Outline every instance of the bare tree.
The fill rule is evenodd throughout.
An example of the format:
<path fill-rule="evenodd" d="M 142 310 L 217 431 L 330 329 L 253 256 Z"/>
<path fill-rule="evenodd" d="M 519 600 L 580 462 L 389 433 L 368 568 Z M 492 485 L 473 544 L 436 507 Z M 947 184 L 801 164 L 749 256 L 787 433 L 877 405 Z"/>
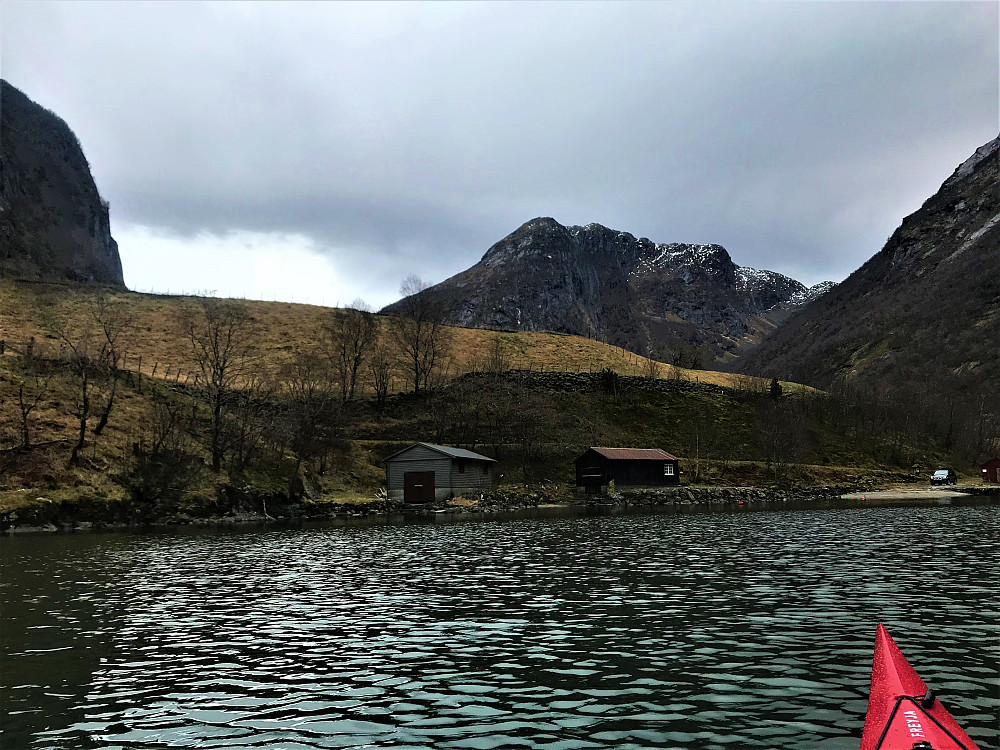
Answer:
<path fill-rule="evenodd" d="M 646 377 L 652 380 L 658 379 L 660 375 L 660 371 L 661 367 L 659 362 L 655 358 L 654 353 L 650 347 L 643 363 L 643 372 Z"/>
<path fill-rule="evenodd" d="M 339 383 L 343 402 L 352 399 L 355 395 L 359 374 L 367 357 L 369 356 L 377 334 L 377 320 L 366 303 L 362 299 L 357 299 L 343 310 L 335 311 L 331 320 L 326 324 L 325 329 L 330 361 Z"/>
<path fill-rule="evenodd" d="M 242 472 L 261 454 L 265 446 L 266 435 L 273 429 L 278 415 L 275 405 L 275 386 L 272 380 L 254 371 L 247 374 L 236 389 L 232 391 L 229 401 L 230 405 L 228 416 L 224 423 L 224 444 L 229 450 L 229 470 L 234 473 Z"/>
<path fill-rule="evenodd" d="M 775 480 L 783 478 L 787 472 L 790 465 L 800 459 L 808 449 L 809 438 L 804 426 L 802 416 L 798 414 L 787 404 L 765 399 L 758 404 L 755 437 L 756 446 Z"/>
<path fill-rule="evenodd" d="M 486 386 L 481 377 L 473 379 L 461 379 L 449 390 L 449 399 L 443 410 L 447 415 L 450 430 L 448 439 L 455 444 L 475 450 L 484 434 L 482 419 L 484 415 L 486 402 L 493 398 L 496 389 Z"/>
<path fill-rule="evenodd" d="M 508 414 L 511 421 L 509 437 L 519 452 L 523 482 L 528 483 L 532 475 L 532 466 L 538 462 L 541 457 L 543 444 L 550 438 L 553 431 L 553 425 L 558 419 L 555 408 L 550 397 L 537 391 L 518 389 L 514 393 L 516 400 L 514 407 Z"/>
<path fill-rule="evenodd" d="M 281 371 L 281 384 L 287 399 L 286 422 L 291 447 L 296 457 L 296 477 L 302 464 L 327 452 L 335 409 L 334 385 L 331 381 L 325 361 L 318 351 L 299 351 Z"/>
<path fill-rule="evenodd" d="M 434 363 L 433 369 L 428 372 L 423 385 L 424 390 L 441 388 L 445 386 L 458 375 L 458 364 L 453 355 L 447 349 L 444 356 L 439 356 Z"/>
<path fill-rule="evenodd" d="M 93 432 L 96 439 L 107 425 L 114 407 L 121 362 L 125 352 L 125 346 L 133 326 L 131 314 L 122 303 L 100 294 L 86 315 L 69 319 L 50 314 L 44 315 L 44 325 L 61 341 L 60 350 L 75 383 L 75 396 L 71 412 L 78 422 L 78 438 L 71 452 L 70 463 L 77 464 L 81 450 L 85 447 L 88 422 L 97 407 L 99 418 Z M 34 353 L 32 346 L 29 357 Z"/>
<path fill-rule="evenodd" d="M 706 358 L 705 355 L 705 351 L 700 347 L 692 345 L 689 351 L 689 365 L 690 369 L 698 370 L 703 369 Z"/>
<path fill-rule="evenodd" d="M 88 421 L 92 413 L 94 382 L 98 376 L 98 362 L 100 357 L 93 354 L 101 347 L 94 345 L 97 338 L 91 319 L 82 325 L 74 325 L 63 319 L 51 318 L 46 321 L 46 327 L 61 340 L 61 355 L 74 381 L 74 397 L 70 412 L 77 421 L 77 440 L 72 449 L 69 461 L 74 465 L 78 463 L 80 453 L 85 446 Z M 28 353 L 29 358 L 33 356 L 33 346 Z"/>
<path fill-rule="evenodd" d="M 36 371 L 29 381 L 22 380 L 19 384 L 18 391 L 18 403 L 21 419 L 20 423 L 21 433 L 21 447 L 26 450 L 31 448 L 31 423 L 30 416 L 32 411 L 37 407 L 48 391 L 50 378 L 49 374 L 43 374 Z"/>
<path fill-rule="evenodd" d="M 746 374 L 734 373 L 732 377 L 732 388 L 745 398 L 751 399 L 758 398 L 769 392 L 767 381 L 763 378 Z"/>
<path fill-rule="evenodd" d="M 256 343 L 258 332 L 258 325 L 245 304 L 240 302 L 203 297 L 195 309 L 187 314 L 182 322 L 185 333 L 191 344 L 195 361 L 203 388 L 203 397 L 210 409 L 210 448 L 213 472 L 220 473 L 227 448 L 225 420 L 229 411 L 235 406 L 235 392 L 248 383 L 259 361 Z"/>
<path fill-rule="evenodd" d="M 135 317 L 133 312 L 120 301 L 101 295 L 97 299 L 93 313 L 93 317 L 99 331 L 100 343 L 98 357 L 98 366 L 105 385 L 104 405 L 101 409 L 97 424 L 94 428 L 94 435 L 99 436 L 107 425 L 114 406 L 117 389 L 122 373 L 121 366 L 126 354 L 128 345 L 135 329 Z"/>
<path fill-rule="evenodd" d="M 512 382 L 498 378 L 491 389 L 490 397 L 481 403 L 482 413 L 479 422 L 482 438 L 491 448 L 493 457 L 500 461 L 507 446 L 512 442 L 515 431 L 514 426 L 521 394 L 520 389 Z"/>
<path fill-rule="evenodd" d="M 184 407 L 179 403 L 173 400 L 154 393 L 143 431 L 140 435 L 140 450 L 148 452 L 151 456 L 158 457 L 170 452 L 179 452 L 182 448 L 184 441 L 182 427 L 184 420 Z"/>
<path fill-rule="evenodd" d="M 69 360 L 70 371 L 75 377 L 77 386 L 75 392 L 73 407 L 71 413 L 77 419 L 78 429 L 78 438 L 71 451 L 70 464 L 76 464 L 79 460 L 79 454 L 86 445 L 86 433 L 88 420 L 91 415 L 93 381 L 96 374 L 94 360 L 90 357 L 88 349 L 88 341 L 84 340 L 70 346 L 72 354 Z"/>
<path fill-rule="evenodd" d="M 507 372 L 512 368 L 511 359 L 503 338 L 498 332 L 492 338 L 486 353 L 485 362 L 485 372 L 496 376 Z"/>
<path fill-rule="evenodd" d="M 126 465 L 126 478 L 140 518 L 151 518 L 176 509 L 190 487 L 202 477 L 205 470 L 204 464 L 194 452 L 185 424 L 188 420 L 187 404 L 151 388 L 151 400 L 143 424 L 138 432 Z"/>
<path fill-rule="evenodd" d="M 403 296 L 399 317 L 393 318 L 393 329 L 404 367 L 410 377 L 415 394 L 427 388 L 435 369 L 446 356 L 450 343 L 447 329 L 444 323 L 445 310 L 428 293 L 429 286 L 415 275 L 410 275 L 401 283 L 400 292 Z"/>
<path fill-rule="evenodd" d="M 383 408 L 386 402 L 391 381 L 395 371 L 396 363 L 396 357 L 384 335 L 380 333 L 374 340 L 368 364 L 378 407 Z"/>
<path fill-rule="evenodd" d="M 61 350 L 68 352 L 67 365 L 76 382 L 74 405 L 72 412 L 78 421 L 78 439 L 72 450 L 70 462 L 74 464 L 78 462 L 80 452 L 86 444 L 86 433 L 89 419 L 96 414 L 98 419 L 93 431 L 96 440 L 107 426 L 116 402 L 117 388 L 122 374 L 121 367 L 134 326 L 134 315 L 124 303 L 101 294 L 97 297 L 87 315 L 70 320 L 49 318 L 45 324 L 61 341 Z"/>

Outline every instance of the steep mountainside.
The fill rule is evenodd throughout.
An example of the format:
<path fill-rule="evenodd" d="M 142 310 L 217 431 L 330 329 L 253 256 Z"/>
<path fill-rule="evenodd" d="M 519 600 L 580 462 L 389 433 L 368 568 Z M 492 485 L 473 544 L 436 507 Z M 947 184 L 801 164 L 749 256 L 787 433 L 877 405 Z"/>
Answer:
<path fill-rule="evenodd" d="M 793 316 L 741 363 L 742 371 L 788 378 L 823 388 L 838 374 L 858 375 L 876 381 L 918 385 L 944 394 L 991 385 L 1000 390 L 1000 137 L 976 150 L 920 209 L 903 220 L 881 251 L 843 282 Z"/>
<path fill-rule="evenodd" d="M 492 246 L 476 265 L 427 290 L 426 294 L 446 310 L 448 322 L 458 325 L 533 331 L 546 330 L 591 336 L 640 352 L 658 352 L 682 342 L 707 346 L 717 358 L 760 336 L 773 325 L 763 316 L 769 309 L 808 298 L 808 291 L 801 283 L 777 273 L 736 266 L 725 249 L 719 245 L 659 244 L 595 224 L 565 227 L 551 218 L 536 218 Z M 384 309 L 388 314 L 400 310 L 398 302 Z"/>
<path fill-rule="evenodd" d="M 78 139 L 62 119 L 34 102 L 6 81 L 0 81 L 0 248 L 0 278 L 53 281 L 78 281 L 125 287 L 117 244 L 111 236 L 108 204 L 101 199 Z"/>

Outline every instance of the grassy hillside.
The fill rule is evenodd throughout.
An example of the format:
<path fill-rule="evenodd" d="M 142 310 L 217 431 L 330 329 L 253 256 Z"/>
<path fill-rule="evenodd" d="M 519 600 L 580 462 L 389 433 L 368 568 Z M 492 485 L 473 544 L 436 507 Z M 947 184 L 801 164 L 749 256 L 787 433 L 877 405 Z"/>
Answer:
<path fill-rule="evenodd" d="M 25 283 L 0 280 L 0 338 L 17 348 L 34 338 L 37 353 L 55 354 L 61 344 L 51 325 L 59 320 L 78 330 L 91 318 L 98 295 L 120 302 L 135 316 L 135 330 L 127 342 L 126 370 L 141 371 L 144 375 L 177 380 L 182 383 L 193 378 L 196 370 L 191 343 L 186 337 L 182 325 L 184 315 L 197 309 L 198 298 L 145 294 L 90 287 Z M 449 327 L 451 341 L 450 356 L 441 369 L 449 378 L 473 371 L 495 336 L 501 339 L 514 369 L 579 372 L 596 372 L 608 368 L 622 375 L 644 375 L 650 370 L 649 361 L 643 356 L 580 336 L 533 332 L 494 332 L 485 330 Z M 267 368 L 274 373 L 297 350 L 322 344 L 323 325 L 343 312 L 335 308 L 279 302 L 245 301 L 248 310 L 261 326 L 260 342 Z M 657 375 L 733 387 L 747 378 L 729 373 L 686 369 L 659 362 Z M 405 390 L 407 384 L 401 376 L 394 380 L 393 391 Z M 388 316 L 375 316 L 382 329 L 388 326 Z"/>
<path fill-rule="evenodd" d="M 0 362 L 0 523 L 15 514 L 36 519 L 63 517 L 132 522 L 296 508 L 307 515 L 333 503 L 369 501 L 384 482 L 381 458 L 416 440 L 461 445 L 497 458 L 505 484 L 566 488 L 573 480 L 573 459 L 591 444 L 660 447 L 682 457 L 686 480 L 727 484 L 852 483 L 870 477 L 904 479 L 914 461 L 931 468 L 945 456 L 932 445 L 915 446 L 878 432 L 878 409 L 867 409 L 863 420 L 820 393 L 784 382 L 780 396 L 770 393 L 769 382 L 731 374 L 685 370 L 660 364 L 654 374 L 644 357 L 574 336 L 450 329 L 451 350 L 436 386 L 418 395 L 400 374 L 383 405 L 363 385 L 359 397 L 345 401 L 325 377 L 329 368 L 321 358 L 318 370 L 282 368 L 295 360 L 296 352 L 324 342 L 324 323 L 346 312 L 305 305 L 248 301 L 262 358 L 236 382 L 216 392 L 195 380 L 196 360 L 183 326 L 185 313 L 199 311 L 200 300 L 103 291 L 132 322 L 120 341 L 118 366 L 100 364 L 93 348 L 85 358 L 73 357 L 72 347 L 93 323 L 99 290 L 0 282 L 0 337 L 5 343 Z M 508 362 L 502 371 L 483 370 L 484 354 L 500 340 Z M 386 334 L 393 321 L 376 315 L 377 327 Z"/>

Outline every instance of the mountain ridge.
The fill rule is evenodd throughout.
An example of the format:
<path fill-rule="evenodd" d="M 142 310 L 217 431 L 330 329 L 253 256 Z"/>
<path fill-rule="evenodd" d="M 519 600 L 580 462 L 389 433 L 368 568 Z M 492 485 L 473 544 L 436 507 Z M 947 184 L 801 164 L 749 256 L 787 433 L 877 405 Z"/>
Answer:
<path fill-rule="evenodd" d="M 638 352 L 662 354 L 665 348 L 680 345 L 705 347 L 713 358 L 723 359 L 744 343 L 759 337 L 774 325 L 764 314 L 780 305 L 798 305 L 810 298 L 809 287 L 781 274 L 736 265 L 725 248 L 717 244 L 659 243 L 595 223 L 564 226 L 551 217 L 538 217 L 527 222 L 489 248 L 478 263 L 423 292 L 444 310 L 446 321 L 454 325 L 521 330 L 547 330 L 595 337 Z M 382 309 L 390 314 L 401 309 L 399 301 Z"/>
<path fill-rule="evenodd" d="M 748 354 L 740 369 L 755 374 L 793 378 L 817 387 L 827 387 L 838 375 L 899 384 L 905 382 L 940 392 L 988 385 L 1000 386 L 1000 334 L 995 333 L 1000 321 L 1000 136 L 975 150 L 919 209 L 903 219 L 881 250 L 829 293 L 807 306 Z"/>

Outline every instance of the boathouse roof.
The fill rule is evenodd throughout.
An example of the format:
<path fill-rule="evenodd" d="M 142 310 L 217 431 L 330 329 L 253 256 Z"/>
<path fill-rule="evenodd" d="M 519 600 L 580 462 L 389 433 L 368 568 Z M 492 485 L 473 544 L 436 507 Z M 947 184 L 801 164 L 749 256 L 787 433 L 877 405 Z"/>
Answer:
<path fill-rule="evenodd" d="M 613 460 L 678 460 L 676 457 L 660 449 L 654 448 L 624 448 L 602 447 L 591 447 L 589 450 L 596 452 L 606 458 Z"/>
<path fill-rule="evenodd" d="M 464 449 L 421 442 L 417 442 L 383 459 L 383 461 L 388 461 L 417 446 L 421 446 L 428 449 L 453 458 L 471 460 L 492 462 L 496 463 L 495 459 Z"/>

